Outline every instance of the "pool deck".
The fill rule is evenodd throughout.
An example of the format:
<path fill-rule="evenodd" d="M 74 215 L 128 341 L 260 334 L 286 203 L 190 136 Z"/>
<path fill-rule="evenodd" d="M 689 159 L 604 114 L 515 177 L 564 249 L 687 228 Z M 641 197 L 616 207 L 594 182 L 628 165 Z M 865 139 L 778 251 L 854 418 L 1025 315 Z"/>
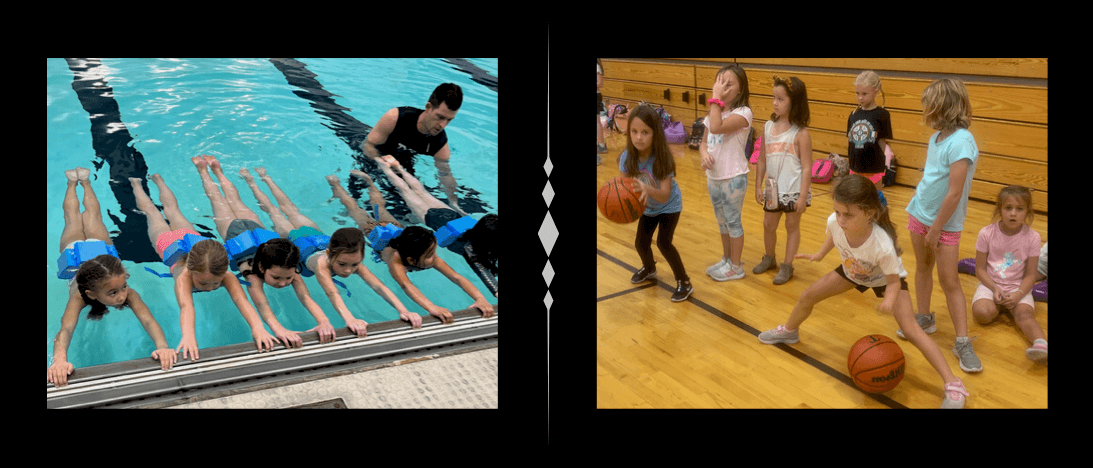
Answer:
<path fill-rule="evenodd" d="M 434 317 L 423 317 L 422 327 L 416 330 L 400 320 L 369 324 L 367 337 L 359 338 L 346 328 L 336 330 L 336 341 L 320 345 L 317 332 L 300 333 L 305 345 L 301 348 L 288 349 L 279 345 L 272 351 L 258 353 L 252 342 L 202 349 L 200 361 L 181 360 L 170 371 L 163 371 L 152 359 L 140 359 L 77 369 L 65 387 L 57 388 L 47 382 L 47 408 L 418 408 L 497 408 L 497 337 L 499 310 L 495 304 L 495 317 L 484 319 L 476 308 L 451 312 L 455 322 L 443 325 Z"/>
<path fill-rule="evenodd" d="M 487 349 L 443 357 L 427 357 L 414 359 L 388 367 L 323 378 L 287 385 L 221 397 L 210 396 L 201 401 L 175 405 L 168 408 L 241 408 L 252 409 L 325 408 L 361 409 L 372 408 L 498 408 L 497 346 Z"/>

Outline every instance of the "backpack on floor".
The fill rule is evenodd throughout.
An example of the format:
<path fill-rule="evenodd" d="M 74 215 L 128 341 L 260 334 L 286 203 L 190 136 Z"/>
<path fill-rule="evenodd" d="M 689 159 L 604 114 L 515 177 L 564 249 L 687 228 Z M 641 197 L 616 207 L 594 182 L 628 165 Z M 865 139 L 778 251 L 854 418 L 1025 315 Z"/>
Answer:
<path fill-rule="evenodd" d="M 834 172 L 834 163 L 829 159 L 818 159 L 813 162 L 812 171 L 812 182 L 817 183 L 825 183 L 829 182 Z"/>

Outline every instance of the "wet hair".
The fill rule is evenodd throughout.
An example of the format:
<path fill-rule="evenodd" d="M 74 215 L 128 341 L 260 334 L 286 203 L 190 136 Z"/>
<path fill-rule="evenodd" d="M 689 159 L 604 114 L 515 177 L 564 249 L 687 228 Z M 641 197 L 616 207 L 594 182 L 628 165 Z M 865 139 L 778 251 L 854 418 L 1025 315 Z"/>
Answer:
<path fill-rule="evenodd" d="M 627 175 L 634 178 L 640 174 L 638 167 L 639 152 L 633 144 L 630 135 L 630 129 L 634 119 L 639 119 L 652 130 L 652 140 L 650 148 L 653 165 L 652 176 L 656 179 L 655 183 L 665 179 L 671 174 L 675 172 L 674 158 L 667 143 L 660 117 L 653 106 L 644 104 L 629 112 L 627 132 L 627 160 L 625 166 Z"/>
<path fill-rule="evenodd" d="M 407 264 L 407 258 L 414 258 L 418 263 L 424 254 L 432 245 L 436 244 L 436 239 L 433 232 L 425 228 L 418 226 L 411 226 L 404 229 L 400 235 L 390 240 L 388 245 L 398 252 L 404 264 Z"/>
<path fill-rule="evenodd" d="M 992 222 L 1001 219 L 1001 209 L 1007 198 L 1014 197 L 1025 206 L 1026 211 L 1025 224 L 1031 226 L 1033 218 L 1032 203 L 1032 194 L 1030 189 L 1026 187 L 1018 185 L 1011 185 L 1001 189 L 996 199 L 996 205 L 992 215 Z"/>
<path fill-rule="evenodd" d="M 923 123 L 931 128 L 939 130 L 954 130 L 958 128 L 968 129 L 971 123 L 972 111 L 969 97 L 962 81 L 954 78 L 943 78 L 932 83 L 924 90 L 921 100 L 923 108 Z"/>
<path fill-rule="evenodd" d="M 326 250 L 326 254 L 331 261 L 341 254 L 346 253 L 361 252 L 363 254 L 365 244 L 363 232 L 360 229 L 349 227 L 337 229 L 331 236 Z"/>
<path fill-rule="evenodd" d="M 497 251 L 500 244 L 499 235 L 497 229 L 498 215 L 490 213 L 484 216 L 477 222 L 473 228 L 462 235 L 459 239 L 460 241 L 469 242 L 472 246 L 476 259 L 488 268 L 495 274 L 497 274 Z"/>
<path fill-rule="evenodd" d="M 895 226 L 890 219 L 887 207 L 880 202 L 878 192 L 872 182 L 864 176 L 857 174 L 851 174 L 842 177 L 834 188 L 832 194 L 834 200 L 844 204 L 857 206 L 863 211 L 871 211 L 875 214 L 874 221 L 888 234 L 895 248 L 897 256 L 903 253 L 897 242 L 897 236 Z"/>
<path fill-rule="evenodd" d="M 109 311 L 104 304 L 87 296 L 86 290 L 96 291 L 107 279 L 120 275 L 128 274 L 118 258 L 111 255 L 103 254 L 82 263 L 75 276 L 75 281 L 77 285 L 77 289 L 85 303 L 91 306 L 87 318 L 91 320 L 99 320 Z M 119 309 L 130 306 L 128 296 L 126 302 L 115 308 Z"/>
<path fill-rule="evenodd" d="M 443 101 L 451 111 L 457 111 L 461 105 L 463 96 L 460 87 L 453 83 L 443 83 L 435 88 L 428 101 L 433 109 L 437 109 Z"/>
<path fill-rule="evenodd" d="M 788 120 L 791 124 L 795 124 L 802 128 L 807 127 L 810 120 L 810 113 L 805 85 L 801 80 L 796 77 L 784 78 L 774 75 L 774 87 L 782 86 L 787 89 L 787 94 L 790 100 L 790 108 L 787 114 Z M 771 117 L 771 121 L 778 121 L 778 116 L 772 112 Z"/>
<path fill-rule="evenodd" d="M 288 240 L 283 238 L 275 238 L 263 243 L 259 246 L 251 263 L 252 268 L 251 272 L 260 278 L 264 278 L 265 271 L 274 266 L 292 269 L 298 273 L 301 271 L 300 264 L 300 249 L 294 244 Z"/>
<path fill-rule="evenodd" d="M 229 258 L 226 250 L 223 244 L 212 239 L 207 239 L 194 244 L 190 251 L 186 255 L 186 267 L 192 272 L 206 272 L 218 276 L 223 275 L 228 269 Z"/>

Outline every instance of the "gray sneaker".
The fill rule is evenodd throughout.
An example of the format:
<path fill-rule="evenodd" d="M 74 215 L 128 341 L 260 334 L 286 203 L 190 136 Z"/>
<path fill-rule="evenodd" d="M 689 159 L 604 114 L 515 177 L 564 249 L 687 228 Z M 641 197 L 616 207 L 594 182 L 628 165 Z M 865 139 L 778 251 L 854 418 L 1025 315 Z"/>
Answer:
<path fill-rule="evenodd" d="M 753 274 L 760 274 L 771 269 L 775 268 L 776 262 L 773 256 L 768 255 L 764 255 L 761 261 L 756 266 L 753 270 Z"/>
<path fill-rule="evenodd" d="M 775 277 L 772 284 L 779 285 L 783 284 L 789 281 L 793 274 L 793 268 L 792 264 L 786 263 L 779 264 L 780 265 L 778 274 Z"/>
<path fill-rule="evenodd" d="M 780 325 L 774 329 L 763 332 L 758 335 L 759 341 L 765 344 L 789 343 L 791 344 L 800 342 L 799 341 L 798 329 L 790 332 L 785 329 L 784 325 Z"/>
<path fill-rule="evenodd" d="M 919 326 L 928 334 L 936 332 L 935 315 L 933 313 L 926 315 L 915 313 L 915 319 Z M 897 336 L 906 340 L 901 328 L 897 332 Z"/>
<path fill-rule="evenodd" d="M 966 372 L 980 372 L 983 368 L 981 362 L 972 349 L 972 340 L 967 337 L 957 337 L 956 342 L 952 351 L 959 359 L 959 367 Z"/>

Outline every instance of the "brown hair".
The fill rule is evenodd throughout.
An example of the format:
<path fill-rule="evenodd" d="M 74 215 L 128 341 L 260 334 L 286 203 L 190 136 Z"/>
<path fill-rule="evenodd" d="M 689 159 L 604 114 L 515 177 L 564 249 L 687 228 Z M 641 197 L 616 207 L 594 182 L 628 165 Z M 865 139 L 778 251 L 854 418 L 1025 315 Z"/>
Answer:
<path fill-rule="evenodd" d="M 107 279 L 120 275 L 128 274 L 118 258 L 111 255 L 103 254 L 82 263 L 75 277 L 77 288 L 84 302 L 92 307 L 87 316 L 91 320 L 99 320 L 109 311 L 104 304 L 88 297 L 85 291 L 90 290 L 94 291 Z M 120 308 L 129 306 L 129 300 L 127 296 L 126 301 Z"/>
<path fill-rule="evenodd" d="M 896 250 L 897 257 L 903 253 L 897 242 L 896 228 L 890 219 L 887 206 L 881 203 L 877 190 L 870 180 L 859 174 L 851 174 L 841 178 L 832 193 L 834 200 L 847 205 L 856 205 L 863 211 L 872 211 L 875 215 L 874 221 L 889 235 Z"/>
<path fill-rule="evenodd" d="M 1017 185 L 1010 185 L 1000 190 L 996 200 L 996 205 L 992 215 L 992 222 L 1001 219 L 1001 210 L 1006 199 L 1012 196 L 1024 204 L 1026 211 L 1025 223 L 1031 226 L 1033 218 L 1032 203 L 1032 195 L 1031 190 L 1023 186 Z"/>
<path fill-rule="evenodd" d="M 634 178 L 640 174 L 638 167 L 639 152 L 633 145 L 629 131 L 634 120 L 639 119 L 652 130 L 653 136 L 650 149 L 653 160 L 653 176 L 656 180 L 654 184 L 665 179 L 675 171 L 674 159 L 667 143 L 660 117 L 652 105 L 642 104 L 629 113 L 627 137 L 627 160 L 625 166 L 627 175 Z"/>
<path fill-rule="evenodd" d="M 365 243 L 363 233 L 360 229 L 349 227 L 337 229 L 331 236 L 326 250 L 326 254 L 330 260 L 334 260 L 339 254 L 346 253 L 361 252 L 363 258 L 364 247 Z"/>
<path fill-rule="evenodd" d="M 214 275 L 223 275 L 228 269 L 229 258 L 224 245 L 217 241 L 210 239 L 206 239 L 195 244 L 187 254 L 186 263 L 187 268 L 192 272 L 208 272 Z"/>

